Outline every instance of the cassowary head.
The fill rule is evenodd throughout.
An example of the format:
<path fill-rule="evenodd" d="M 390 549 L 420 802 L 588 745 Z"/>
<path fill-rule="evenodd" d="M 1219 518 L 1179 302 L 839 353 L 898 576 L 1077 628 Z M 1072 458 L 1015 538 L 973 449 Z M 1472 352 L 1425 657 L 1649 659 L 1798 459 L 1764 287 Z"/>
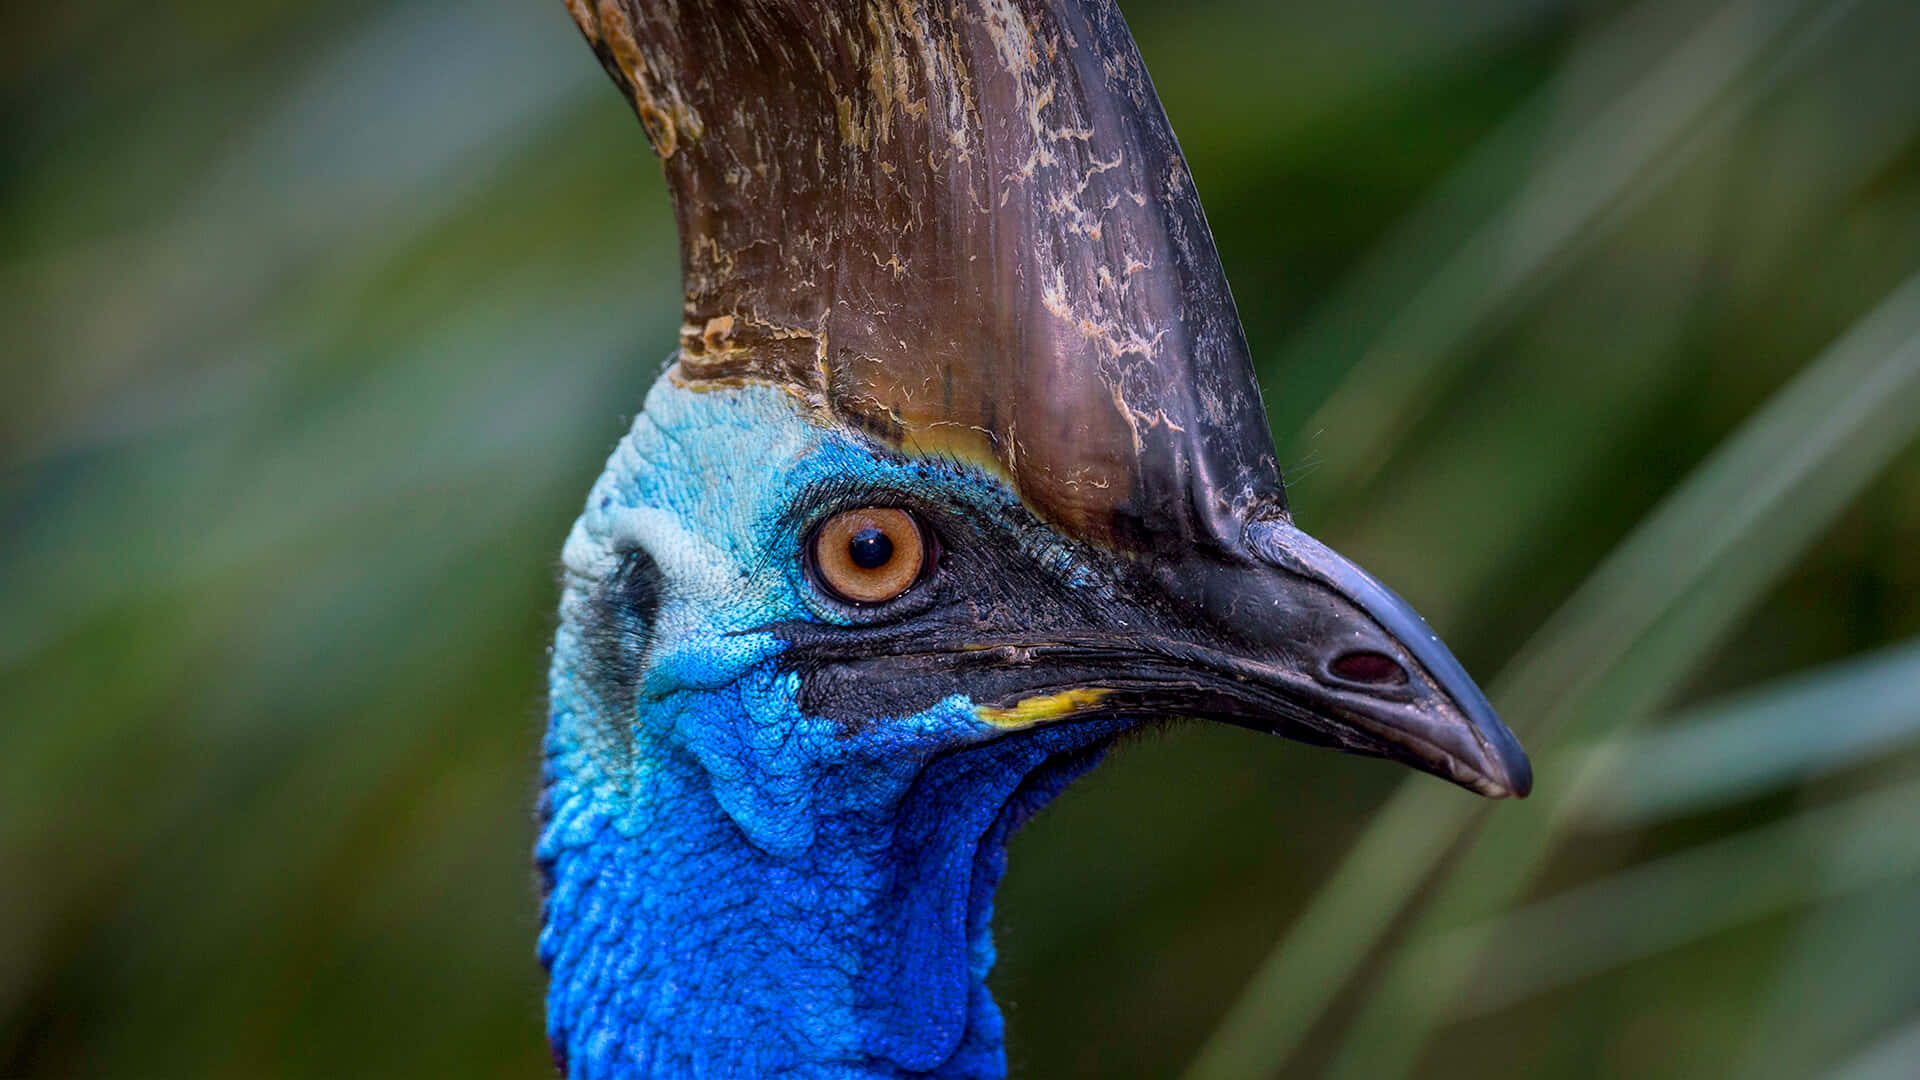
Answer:
<path fill-rule="evenodd" d="M 636 108 L 667 174 L 682 235 L 686 306 L 680 350 L 601 476 L 566 546 L 562 621 L 554 653 L 541 861 L 550 881 L 542 956 L 551 969 L 550 1026 L 557 1054 L 579 1075 L 998 1075 L 999 1017 L 984 989 L 989 902 L 1009 831 L 1121 732 L 1143 723 L 1205 718 L 1410 764 L 1490 796 L 1526 794 L 1527 759 L 1459 664 L 1402 600 L 1292 524 L 1243 335 L 1187 169 L 1118 11 L 1106 0 L 568 0 L 589 42 Z"/>

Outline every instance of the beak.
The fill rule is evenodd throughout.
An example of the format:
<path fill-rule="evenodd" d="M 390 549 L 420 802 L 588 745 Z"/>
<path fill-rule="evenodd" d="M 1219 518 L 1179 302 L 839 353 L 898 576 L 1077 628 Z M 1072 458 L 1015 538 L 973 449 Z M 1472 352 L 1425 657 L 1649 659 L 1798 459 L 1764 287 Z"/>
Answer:
<path fill-rule="evenodd" d="M 1243 550 L 1232 555 L 1158 559 L 1150 581 L 1134 584 L 1134 631 L 1020 649 L 1025 686 L 980 711 L 983 718 L 1003 728 L 1104 715 L 1218 720 L 1346 752 L 1396 760 L 1489 797 L 1524 797 L 1533 783 L 1528 757 L 1472 679 L 1416 611 L 1373 577 L 1301 530 L 1281 513 L 1246 525 Z"/>
<path fill-rule="evenodd" d="M 1465 669 L 1413 608 L 1374 577 L 1281 517 L 1250 523 L 1246 536 L 1258 570 L 1268 569 L 1271 590 L 1302 616 L 1281 655 L 1293 658 L 1294 676 L 1306 676 L 1322 713 L 1358 751 L 1401 761 L 1490 797 L 1525 797 L 1532 787 L 1531 766 L 1524 751 Z M 1257 635 L 1288 631 L 1272 626 L 1248 626 L 1241 632 Z M 1284 720 L 1266 729 L 1288 734 Z"/>

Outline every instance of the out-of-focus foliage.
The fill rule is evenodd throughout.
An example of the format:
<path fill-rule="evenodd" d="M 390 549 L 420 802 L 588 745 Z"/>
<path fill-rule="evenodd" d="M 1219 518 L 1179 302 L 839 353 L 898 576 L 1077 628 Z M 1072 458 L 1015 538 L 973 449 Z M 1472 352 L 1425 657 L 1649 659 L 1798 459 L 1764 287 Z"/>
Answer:
<path fill-rule="evenodd" d="M 1920 1059 L 1920 282 L 1920 7 L 1907 0 L 1462 0 L 1191 0 L 1125 5 L 1198 180 L 1257 356 L 1300 521 L 1408 594 L 1490 687 L 1541 766 L 1535 799 L 1489 808 L 1431 780 L 1230 730 L 1193 730 L 1127 747 L 1020 837 L 999 910 L 1016 1073 L 1031 1076 L 1258 1075 L 1907 1077 Z M 530 819 L 556 551 L 577 505 L 676 337 L 678 278 L 670 214 L 642 134 L 555 1 L 12 5 L 0 21 L 0 1075 L 278 1076 L 542 1074 Z"/>

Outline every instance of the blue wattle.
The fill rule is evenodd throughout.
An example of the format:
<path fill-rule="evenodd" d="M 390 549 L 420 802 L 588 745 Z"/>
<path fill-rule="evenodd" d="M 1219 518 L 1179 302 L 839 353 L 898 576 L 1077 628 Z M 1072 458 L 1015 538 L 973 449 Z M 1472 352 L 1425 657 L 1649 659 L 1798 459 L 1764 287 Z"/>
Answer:
<path fill-rule="evenodd" d="M 821 777 L 823 800 L 843 805 L 816 820 L 812 845 L 795 855 L 774 855 L 759 847 L 714 797 L 698 765 L 657 759 L 648 803 L 659 811 L 623 821 L 558 782 L 540 858 L 550 880 L 541 958 L 550 966 L 550 1032 L 557 1054 L 574 1076 L 833 1077 L 879 1076 L 996 1077 L 1006 1074 L 1000 1016 L 984 984 L 993 959 L 990 931 L 991 900 L 1012 831 L 1097 757 L 1113 729 L 1106 724 L 1028 732 L 930 760 L 915 775 L 895 774 L 884 794 L 872 775 Z"/>
<path fill-rule="evenodd" d="M 997 1076 L 1005 1072 L 999 1013 L 984 985 L 994 959 L 990 928 L 993 892 L 1004 870 L 1007 843 L 1013 832 L 1076 776 L 1096 763 L 1112 730 L 1100 726 L 1032 732 L 931 763 L 905 801 L 895 833 L 892 884 L 876 910 L 878 938 L 863 960 L 857 1000 L 872 1052 L 907 1069 L 932 1072 L 950 1065 L 950 1075 Z"/>

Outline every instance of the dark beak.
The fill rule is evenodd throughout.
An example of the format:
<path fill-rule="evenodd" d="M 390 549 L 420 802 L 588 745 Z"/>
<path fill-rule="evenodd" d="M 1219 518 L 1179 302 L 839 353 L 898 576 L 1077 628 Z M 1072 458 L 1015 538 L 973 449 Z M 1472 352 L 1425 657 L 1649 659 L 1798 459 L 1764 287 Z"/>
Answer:
<path fill-rule="evenodd" d="M 1491 797 L 1525 797 L 1532 787 L 1531 766 L 1524 751 L 1465 669 L 1412 607 L 1365 571 L 1279 516 L 1249 524 L 1246 538 L 1256 563 L 1239 604 L 1227 617 L 1245 623 L 1237 633 L 1265 643 L 1279 659 L 1274 675 L 1294 687 L 1344 749 L 1397 760 Z M 1291 617 L 1261 626 L 1244 604 L 1248 593 Z M 1274 724 L 1236 721 L 1287 735 L 1298 720 L 1282 714 Z"/>
<path fill-rule="evenodd" d="M 1243 549 L 1230 555 L 1178 556 L 1165 552 L 1150 565 L 1149 580 L 1132 583 L 1126 633 L 1066 634 L 1002 657 L 993 650 L 972 653 L 1013 684 L 989 696 L 982 716 L 1006 728 L 1101 715 L 1215 719 L 1345 752 L 1396 760 L 1490 797 L 1525 796 L 1531 788 L 1531 766 L 1519 744 L 1459 662 L 1412 608 L 1370 575 L 1276 514 L 1246 525 Z M 990 671 L 976 673 L 976 693 Z"/>

